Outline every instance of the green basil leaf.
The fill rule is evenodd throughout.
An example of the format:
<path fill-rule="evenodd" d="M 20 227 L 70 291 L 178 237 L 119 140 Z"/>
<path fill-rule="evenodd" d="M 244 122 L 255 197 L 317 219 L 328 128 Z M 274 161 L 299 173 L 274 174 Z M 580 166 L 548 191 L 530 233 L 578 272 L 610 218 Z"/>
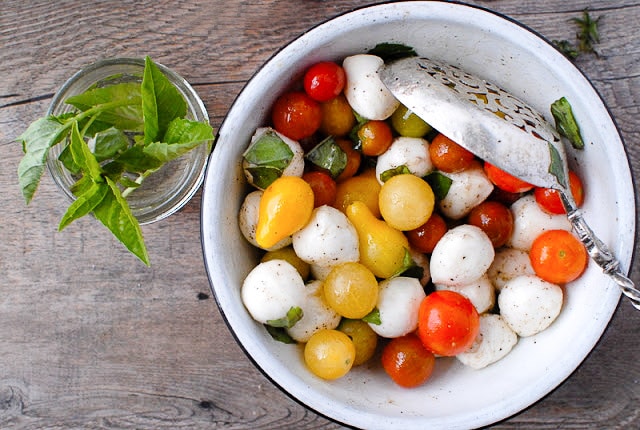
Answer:
<path fill-rule="evenodd" d="M 123 176 L 120 177 L 118 181 L 123 187 L 128 188 L 136 188 L 140 187 L 141 183 L 136 182 L 127 177 L 123 175 Z"/>
<path fill-rule="evenodd" d="M 114 162 L 121 166 L 125 170 L 141 173 L 150 170 L 154 170 L 159 168 L 163 165 L 162 161 L 145 152 L 145 148 L 140 145 L 134 145 L 118 155 L 114 160 Z"/>
<path fill-rule="evenodd" d="M 294 155 L 292 150 L 274 130 L 269 128 L 254 140 L 244 153 L 243 157 L 250 167 L 261 166 L 273 167 L 282 171 L 288 167 Z"/>
<path fill-rule="evenodd" d="M 124 132 L 114 127 L 96 133 L 94 137 L 95 141 L 95 147 L 93 152 L 97 160 L 100 162 L 113 158 L 118 153 L 127 149 L 129 145 L 129 139 Z"/>
<path fill-rule="evenodd" d="M 108 176 L 106 179 L 109 189 L 103 199 L 93 210 L 94 216 L 107 227 L 122 244 L 148 266 L 150 265 L 149 258 L 139 223 L 132 213 L 126 201 L 122 196 L 118 187 Z"/>
<path fill-rule="evenodd" d="M 58 157 L 58 159 L 63 165 L 66 169 L 70 171 L 71 174 L 75 175 L 79 175 L 81 171 L 80 167 L 76 164 L 74 160 L 70 150 L 69 145 L 66 145 Z"/>
<path fill-rule="evenodd" d="M 568 185 L 567 177 L 565 176 L 565 172 L 561 156 L 555 146 L 550 143 L 548 143 L 549 150 L 550 154 L 550 158 L 549 173 L 555 176 L 560 184 L 565 187 L 569 186 Z"/>
<path fill-rule="evenodd" d="M 551 113 L 554 118 L 557 131 L 568 139 L 574 148 L 579 149 L 584 149 L 584 142 L 578 125 L 573 113 L 571 105 L 565 97 L 562 97 L 551 104 Z"/>
<path fill-rule="evenodd" d="M 78 195 L 76 200 L 70 205 L 60 222 L 58 229 L 59 231 L 63 229 L 72 222 L 88 214 L 102 201 L 109 190 L 109 186 L 103 182 L 101 183 L 91 182 L 91 186 Z"/>
<path fill-rule="evenodd" d="M 78 129 L 78 125 L 75 121 L 72 126 L 69 148 L 74 162 L 77 166 L 95 182 L 103 182 L 102 174 L 102 170 L 98 162 L 81 135 Z"/>
<path fill-rule="evenodd" d="M 145 144 L 160 140 L 164 135 L 171 121 L 177 118 L 182 118 L 186 116 L 187 110 L 187 106 L 183 97 L 179 91 L 168 79 L 162 72 L 158 66 L 147 56 L 145 59 L 145 65 L 143 78 L 141 87 L 142 101 L 142 110 L 144 117 L 144 134 Z"/>
<path fill-rule="evenodd" d="M 411 172 L 407 166 L 406 165 L 402 165 L 397 167 L 396 167 L 385 171 L 380 174 L 380 178 L 383 183 L 390 179 L 392 177 L 401 174 L 411 174 Z"/>
<path fill-rule="evenodd" d="M 303 316 L 303 311 L 300 307 L 292 306 L 284 317 L 275 320 L 271 320 L 267 321 L 267 325 L 274 327 L 290 328 L 294 326 Z"/>
<path fill-rule="evenodd" d="M 334 179 L 338 177 L 346 167 L 347 161 L 347 155 L 336 143 L 333 137 L 329 136 L 322 141 L 312 149 L 308 153 L 305 158 L 310 162 L 320 168 L 327 170 Z"/>
<path fill-rule="evenodd" d="M 213 130 L 209 125 L 204 123 L 179 118 L 174 120 L 170 123 L 165 136 L 165 141 L 161 142 L 153 142 L 146 145 L 143 150 L 145 154 L 150 156 L 164 163 L 179 157 L 206 142 L 211 142 L 213 138 Z"/>
<path fill-rule="evenodd" d="M 54 145 L 61 141 L 65 136 L 69 129 L 69 125 L 61 122 L 55 117 L 49 116 L 36 120 L 16 139 L 22 143 L 22 147 L 25 154 L 18 165 L 18 177 L 23 196 L 27 204 L 31 201 L 39 183 L 44 170 L 49 150 Z"/>
<path fill-rule="evenodd" d="M 417 54 L 414 49 L 408 46 L 402 44 L 392 43 L 380 43 L 372 49 L 368 51 L 368 54 L 375 55 L 379 56 L 386 62 L 403 58 L 417 56 Z"/>
<path fill-rule="evenodd" d="M 246 173 L 248 173 L 250 178 L 251 178 L 250 182 L 256 187 L 263 190 L 265 189 L 272 183 L 282 175 L 282 170 L 274 167 L 266 166 L 261 167 L 249 167 L 245 168 Z"/>
<path fill-rule="evenodd" d="M 84 112 L 90 110 L 95 111 L 97 120 L 123 130 L 138 132 L 143 131 L 142 101 L 141 97 L 140 84 L 135 82 L 127 82 L 89 90 L 81 94 L 67 98 L 65 102 Z"/>
<path fill-rule="evenodd" d="M 381 318 L 380 316 L 380 312 L 378 308 L 374 308 L 371 312 L 361 319 L 363 321 L 371 324 L 378 325 L 382 324 Z"/>
<path fill-rule="evenodd" d="M 287 344 L 296 344 L 297 342 L 288 334 L 284 328 L 280 327 L 273 327 L 265 324 L 264 326 L 273 339 L 280 342 Z"/>
<path fill-rule="evenodd" d="M 434 171 L 426 176 L 425 179 L 431 187 L 437 200 L 441 200 L 445 198 L 452 184 L 453 180 L 445 175 L 437 171 Z"/>

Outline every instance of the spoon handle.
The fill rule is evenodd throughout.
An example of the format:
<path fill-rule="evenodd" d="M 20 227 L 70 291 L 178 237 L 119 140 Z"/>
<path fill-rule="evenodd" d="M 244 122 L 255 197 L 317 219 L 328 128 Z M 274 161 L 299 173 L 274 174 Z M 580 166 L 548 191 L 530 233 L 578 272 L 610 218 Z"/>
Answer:
<path fill-rule="evenodd" d="M 608 275 L 618 284 L 621 289 L 623 294 L 629 298 L 635 308 L 640 310 L 640 290 L 635 288 L 634 284 L 623 272 L 617 259 L 604 243 L 598 238 L 587 224 L 578 210 L 569 211 L 568 217 L 576 233 L 585 246 L 591 258 L 602 268 L 604 273 Z"/>

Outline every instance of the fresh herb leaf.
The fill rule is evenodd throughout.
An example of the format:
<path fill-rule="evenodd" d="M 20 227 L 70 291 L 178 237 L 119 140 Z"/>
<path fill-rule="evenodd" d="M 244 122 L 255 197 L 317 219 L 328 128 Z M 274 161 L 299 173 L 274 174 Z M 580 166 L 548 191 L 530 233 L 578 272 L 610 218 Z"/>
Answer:
<path fill-rule="evenodd" d="M 297 342 L 288 334 L 284 328 L 280 327 L 275 327 L 265 324 L 264 326 L 273 339 L 280 342 L 287 344 L 296 344 Z"/>
<path fill-rule="evenodd" d="M 65 132 L 69 130 L 69 125 L 62 123 L 54 117 L 49 116 L 37 120 L 30 125 L 25 132 L 21 134 L 17 139 L 22 142 L 23 150 L 25 154 L 21 160 L 18 167 L 18 173 L 19 181 L 23 196 L 27 204 L 31 201 L 39 183 L 44 170 L 49 150 L 54 145 L 60 142 L 65 136 Z"/>
<path fill-rule="evenodd" d="M 276 131 L 270 128 L 263 128 L 253 136 L 252 142 L 243 155 L 245 171 L 250 175 L 252 184 L 260 189 L 264 189 L 276 179 L 281 176 L 283 172 L 290 164 L 294 156 L 292 149 L 289 146 L 280 136 Z"/>
<path fill-rule="evenodd" d="M 594 21 L 591 17 L 587 8 L 583 10 L 582 18 L 573 18 L 572 21 L 578 25 L 579 30 L 576 36 L 578 41 L 578 51 L 585 53 L 593 53 L 597 56 L 598 54 L 593 45 L 600 43 L 600 38 L 598 26 L 601 17 L 596 18 Z"/>
<path fill-rule="evenodd" d="M 571 60 L 575 60 L 579 55 L 579 53 L 577 49 L 572 43 L 567 40 L 553 40 L 552 43 L 561 53 Z"/>
<path fill-rule="evenodd" d="M 559 183 L 564 187 L 568 187 L 568 184 L 563 165 L 562 159 L 558 151 L 552 143 L 548 143 L 549 150 L 550 154 L 550 158 L 549 173 L 555 176 Z"/>
<path fill-rule="evenodd" d="M 144 153 L 163 163 L 173 160 L 185 154 L 200 145 L 213 139 L 213 133 L 211 127 L 207 124 L 182 118 L 175 118 L 169 125 L 162 142 L 151 142 L 143 148 Z"/>
<path fill-rule="evenodd" d="M 380 43 L 372 49 L 368 51 L 368 54 L 375 55 L 379 56 L 386 62 L 409 57 L 417 56 L 417 54 L 413 48 L 402 44 L 390 43 Z"/>
<path fill-rule="evenodd" d="M 292 306 L 284 317 L 275 320 L 271 320 L 267 321 L 267 325 L 274 327 L 290 328 L 294 326 L 303 316 L 303 311 L 300 307 Z"/>
<path fill-rule="evenodd" d="M 76 200 L 70 205 L 60 222 L 58 228 L 59 232 L 72 222 L 92 212 L 97 205 L 101 203 L 109 190 L 109 185 L 104 182 L 98 183 L 90 181 L 90 187 L 77 196 Z"/>
<path fill-rule="evenodd" d="M 431 187 L 437 200 L 441 200 L 445 198 L 448 193 L 450 188 L 453 181 L 452 179 L 437 171 L 435 171 L 424 177 Z"/>
<path fill-rule="evenodd" d="M 380 315 L 380 312 L 378 308 L 374 308 L 371 312 L 362 318 L 362 321 L 372 324 L 377 325 L 383 324 L 382 323 Z"/>
<path fill-rule="evenodd" d="M 69 148 L 72 157 L 75 164 L 90 177 L 93 182 L 99 183 L 104 181 L 102 174 L 102 170 L 98 162 L 81 135 L 77 127 L 77 123 L 73 123 L 71 132 Z"/>
<path fill-rule="evenodd" d="M 162 72 L 158 66 L 146 56 L 144 73 L 141 86 L 142 100 L 142 106 L 144 121 L 144 142 L 147 144 L 155 141 L 163 137 L 171 121 L 177 118 L 182 118 L 186 115 L 187 107 L 183 97 L 177 89 Z"/>
<path fill-rule="evenodd" d="M 282 170 L 274 167 L 268 166 L 262 166 L 260 167 L 246 167 L 245 170 L 250 176 L 252 184 L 256 187 L 262 190 L 266 189 L 267 187 L 282 175 Z"/>
<path fill-rule="evenodd" d="M 132 213 L 118 186 L 108 177 L 106 177 L 106 182 L 109 188 L 101 202 L 93 209 L 93 213 L 97 219 L 105 225 L 122 244 L 148 266 L 150 265 L 149 258 L 139 223 Z"/>
<path fill-rule="evenodd" d="M 569 140 L 574 148 L 579 149 L 584 149 L 584 142 L 581 133 L 570 104 L 566 98 L 563 97 L 553 102 L 550 109 L 555 121 L 556 128 L 558 132 Z"/>
<path fill-rule="evenodd" d="M 385 171 L 380 174 L 380 179 L 383 183 L 390 179 L 392 177 L 401 174 L 410 174 L 411 172 L 407 166 L 406 165 L 402 165 L 391 169 L 389 169 Z"/>
<path fill-rule="evenodd" d="M 100 162 L 113 158 L 120 152 L 125 150 L 129 145 L 129 139 L 123 131 L 114 127 L 109 128 L 95 134 L 93 152 L 96 159 Z"/>
<path fill-rule="evenodd" d="M 317 145 L 309 151 L 305 158 L 316 166 L 329 172 L 333 179 L 337 178 L 342 173 L 346 166 L 347 162 L 347 155 L 336 143 L 333 137 L 329 136 L 323 140 Z"/>

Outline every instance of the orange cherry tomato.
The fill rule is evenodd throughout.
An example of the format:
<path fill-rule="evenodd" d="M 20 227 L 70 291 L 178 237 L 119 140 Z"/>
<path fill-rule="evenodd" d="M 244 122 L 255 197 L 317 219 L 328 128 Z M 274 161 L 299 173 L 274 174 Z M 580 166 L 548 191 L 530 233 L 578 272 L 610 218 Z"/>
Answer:
<path fill-rule="evenodd" d="M 493 244 L 494 248 L 498 248 L 506 244 L 513 231 L 514 225 L 513 215 L 510 209 L 501 203 L 487 200 L 472 209 L 468 216 L 467 222 L 480 228 L 485 232 Z"/>
<path fill-rule="evenodd" d="M 361 153 L 354 148 L 351 140 L 343 138 L 336 138 L 335 141 L 338 146 L 344 151 L 347 156 L 347 160 L 345 168 L 337 178 L 336 181 L 340 182 L 354 176 L 358 171 L 360 167 L 361 161 Z"/>
<path fill-rule="evenodd" d="M 362 153 L 368 156 L 379 156 L 387 150 L 393 141 L 393 136 L 391 127 L 387 122 L 378 120 L 371 120 L 361 126 L 357 133 L 358 139 L 360 140 Z"/>
<path fill-rule="evenodd" d="M 445 221 L 443 217 L 436 213 L 432 213 L 431 217 L 421 226 L 413 230 L 407 231 L 405 233 L 412 248 L 417 251 L 424 253 L 432 253 L 435 246 L 448 229 Z"/>
<path fill-rule="evenodd" d="M 425 382 L 431 375 L 435 365 L 435 357 L 433 353 L 425 348 L 420 340 L 415 334 L 412 333 L 404 336 L 392 339 L 383 349 L 381 358 L 382 366 L 386 372 L 396 384 L 406 388 L 410 388 L 418 386 Z"/>
<path fill-rule="evenodd" d="M 552 214 L 566 214 L 566 210 L 563 205 L 558 191 L 553 189 L 538 187 L 534 189 L 534 196 L 539 206 L 545 211 Z M 569 175 L 569 183 L 571 192 L 578 207 L 582 205 L 584 201 L 584 191 L 582 183 L 577 174 L 570 170 Z"/>
<path fill-rule="evenodd" d="M 485 161 L 484 164 L 484 169 L 491 182 L 499 188 L 510 193 L 519 193 L 528 191 L 534 188 L 534 186 L 512 175 Z"/>
<path fill-rule="evenodd" d="M 331 205 L 335 202 L 337 187 L 336 183 L 329 174 L 321 171 L 311 171 L 303 174 L 302 179 L 309 183 L 314 194 L 314 208 L 324 205 Z"/>
<path fill-rule="evenodd" d="M 466 169 L 470 167 L 475 158 L 474 154 L 442 134 L 438 134 L 432 141 L 429 147 L 429 152 L 433 165 L 439 170 L 450 173 L 458 172 Z"/>
<path fill-rule="evenodd" d="M 351 132 L 356 123 L 356 119 L 352 109 L 344 95 L 341 94 L 328 101 L 320 103 L 322 115 L 320 130 L 322 133 L 336 137 L 339 136 L 344 136 Z"/>
<path fill-rule="evenodd" d="M 320 102 L 328 101 L 339 95 L 342 91 L 346 82 L 346 74 L 342 67 L 335 63 L 328 61 L 324 61 L 315 64 L 308 69 L 305 74 L 303 79 L 303 83 L 305 91 L 311 98 Z"/>
<path fill-rule="evenodd" d="M 418 334 L 424 346 L 435 354 L 446 356 L 454 356 L 469 349 L 477 337 L 479 330 L 479 316 L 476 309 L 469 299 L 457 292 L 446 290 L 432 292 L 422 300 L 419 310 L 418 319 Z"/>
<path fill-rule="evenodd" d="M 539 235 L 533 242 L 529 254 L 532 266 L 537 276 L 549 282 L 557 284 L 563 284 L 577 279 L 583 272 L 587 266 L 588 258 L 588 254 L 583 244 L 571 233 L 565 230 L 549 230 Z"/>
<path fill-rule="evenodd" d="M 322 118 L 322 113 L 319 103 L 309 97 L 305 92 L 289 92 L 282 95 L 275 102 L 272 109 L 272 121 L 275 129 L 281 133 L 294 140 L 300 140 L 312 136 L 319 129 Z"/>

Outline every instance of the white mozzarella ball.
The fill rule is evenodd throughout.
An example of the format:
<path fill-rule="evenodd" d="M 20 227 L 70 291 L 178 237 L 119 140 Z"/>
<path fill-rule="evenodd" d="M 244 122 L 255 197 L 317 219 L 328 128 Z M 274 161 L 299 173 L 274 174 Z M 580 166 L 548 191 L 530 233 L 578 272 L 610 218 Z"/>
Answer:
<path fill-rule="evenodd" d="M 249 148 L 266 133 L 272 133 L 278 136 L 289 148 L 292 152 L 293 156 L 289 163 L 282 172 L 282 176 L 296 176 L 300 177 L 303 175 L 305 166 L 304 159 L 304 151 L 300 143 L 287 137 L 281 133 L 270 127 L 262 127 L 257 129 L 251 139 L 251 143 Z M 251 173 L 248 169 L 249 165 L 247 161 L 243 159 L 243 167 L 245 175 L 249 183 L 257 187 L 254 182 Z"/>
<path fill-rule="evenodd" d="M 291 244 L 292 240 L 291 235 L 283 239 L 270 248 L 263 248 L 256 242 L 256 229 L 258 221 L 260 200 L 264 191 L 256 190 L 246 196 L 241 206 L 239 213 L 239 226 L 242 234 L 253 246 L 268 250 L 275 250 L 283 248 Z"/>
<path fill-rule="evenodd" d="M 555 215 L 547 213 L 541 209 L 535 200 L 534 196 L 530 194 L 522 197 L 512 204 L 511 208 L 514 220 L 514 226 L 512 234 L 507 243 L 508 246 L 526 251 L 530 249 L 533 242 L 542 232 L 549 230 L 554 230 L 559 229 L 571 231 L 571 224 L 566 215 L 562 214 Z"/>
<path fill-rule="evenodd" d="M 520 336 L 524 337 L 536 334 L 544 330 L 554 321 L 561 311 L 563 300 L 563 289 L 557 285 L 547 282 L 534 275 L 526 275 L 517 277 L 507 282 L 499 294 L 498 299 L 500 313 L 507 324 Z"/>
<path fill-rule="evenodd" d="M 449 290 L 457 292 L 469 299 L 475 307 L 478 313 L 481 314 L 492 309 L 495 304 L 495 289 L 486 273 L 478 279 L 468 284 L 454 286 L 439 284 L 434 285 L 436 290 Z"/>
<path fill-rule="evenodd" d="M 350 262 L 357 262 L 359 258 L 359 241 L 356 229 L 342 211 L 324 204 L 313 211 L 310 221 L 300 230 L 293 235 L 293 247 L 297 255 L 305 262 L 322 266 L 332 266 L 339 263 Z"/>
<path fill-rule="evenodd" d="M 474 344 L 469 350 L 457 355 L 456 358 L 464 364 L 475 369 L 481 369 L 499 360 L 508 354 L 516 344 L 518 340 L 516 333 L 505 322 L 500 315 L 492 314 L 484 314 L 480 316 L 479 333 Z"/>
<path fill-rule="evenodd" d="M 421 302 L 426 296 L 423 288 L 419 281 L 415 278 L 403 277 L 402 276 L 383 280 L 379 285 L 379 290 L 378 301 L 376 306 L 380 315 L 381 324 L 368 323 L 374 332 L 383 337 L 390 338 L 400 337 L 416 330 L 418 323 L 418 312 Z"/>
<path fill-rule="evenodd" d="M 321 291 L 324 283 L 316 280 L 306 285 L 307 293 L 305 300 L 301 307 L 303 314 L 302 318 L 291 327 L 286 329 L 287 333 L 295 340 L 299 342 L 307 342 L 314 333 L 322 329 L 333 329 L 337 327 L 342 317 L 337 313 L 327 304 Z"/>
<path fill-rule="evenodd" d="M 455 285 L 463 285 L 468 284 L 481 277 L 491 265 L 495 252 L 491 241 L 484 231 L 475 226 L 465 224 L 449 229 L 436 245 L 431 255 L 430 268 L 431 277 L 434 284 Z"/>
<path fill-rule="evenodd" d="M 525 275 L 531 275 L 535 274 L 528 253 L 519 249 L 511 248 L 502 248 L 497 251 L 492 264 L 487 273 L 493 284 L 498 291 L 501 290 L 508 281 L 518 276 Z"/>
<path fill-rule="evenodd" d="M 384 182 L 380 179 L 381 174 L 388 170 L 394 169 L 401 166 L 406 166 L 411 173 L 417 176 L 422 177 L 426 175 L 433 170 L 433 165 L 429 153 L 429 143 L 425 139 L 409 137 L 396 137 L 393 141 L 390 147 L 383 154 L 378 157 L 376 165 L 376 176 L 381 184 Z"/>
<path fill-rule="evenodd" d="M 344 93 L 350 105 L 358 114 L 367 119 L 372 120 L 384 120 L 391 116 L 398 107 L 399 103 L 393 95 L 382 82 L 378 74 L 378 69 L 383 65 L 384 61 L 378 56 L 366 54 L 358 54 L 344 58 L 342 65 L 346 76 L 346 82 Z"/>
<path fill-rule="evenodd" d="M 246 277 L 241 288 L 241 296 L 243 303 L 253 318 L 262 324 L 266 324 L 270 321 L 284 318 L 292 307 L 302 307 L 305 301 L 306 292 L 304 282 L 297 269 L 289 263 L 283 260 L 275 259 L 258 264 Z"/>
<path fill-rule="evenodd" d="M 494 186 L 487 176 L 482 167 L 479 163 L 474 163 L 474 166 L 457 173 L 441 173 L 452 180 L 450 187 L 447 194 L 439 203 L 439 208 L 444 215 L 452 219 L 460 219 L 468 215 L 473 208 L 484 201 L 490 195 L 493 190 Z"/>

